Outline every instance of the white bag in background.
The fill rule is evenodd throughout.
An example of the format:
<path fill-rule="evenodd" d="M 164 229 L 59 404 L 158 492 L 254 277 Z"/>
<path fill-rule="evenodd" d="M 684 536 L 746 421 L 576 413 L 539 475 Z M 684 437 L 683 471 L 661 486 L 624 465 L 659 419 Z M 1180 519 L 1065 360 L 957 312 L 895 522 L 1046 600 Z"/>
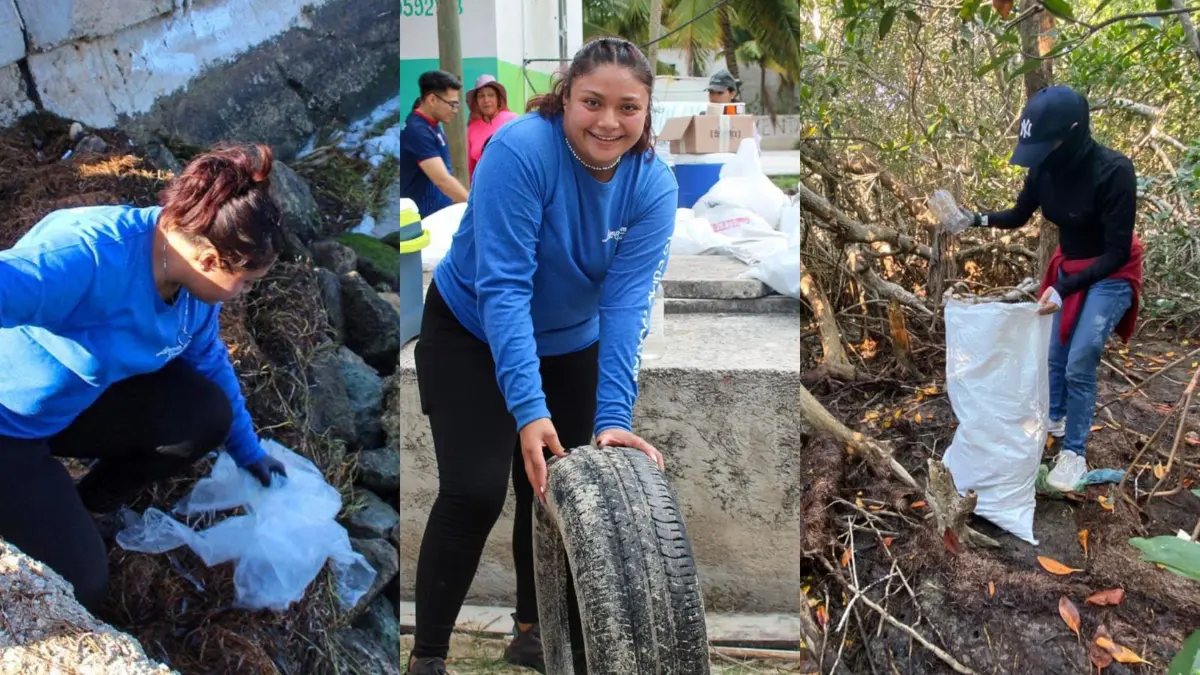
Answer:
<path fill-rule="evenodd" d="M 422 218 L 422 229 L 430 231 L 430 243 L 420 251 L 423 271 L 432 271 L 449 252 L 453 236 L 458 230 L 468 204 L 463 202 L 450 205 Z"/>
<path fill-rule="evenodd" d="M 772 254 L 756 265 L 738 275 L 739 278 L 746 278 L 759 280 L 777 293 L 798 299 L 800 298 L 800 248 L 798 241 L 786 248 Z"/>
<path fill-rule="evenodd" d="M 782 210 L 791 204 L 786 194 L 762 171 L 757 145 L 751 140 L 743 140 L 739 145 L 735 158 L 727 162 L 721 167 L 719 180 L 693 207 L 697 216 L 704 217 L 714 224 L 726 219 L 713 215 L 713 211 L 720 210 L 727 212 L 733 210 L 750 211 L 763 220 L 770 230 L 779 230 Z"/>
<path fill-rule="evenodd" d="M 1031 544 L 1037 545 L 1033 530 L 1035 503 L 1035 481 L 1044 448 L 1049 407 L 1048 356 L 1053 317 L 1037 315 L 1037 303 L 1010 304 L 995 302 L 974 304 L 950 301 L 945 308 L 947 392 L 959 425 L 943 459 L 961 494 L 972 488 L 979 495 L 975 513 Z"/>
<path fill-rule="evenodd" d="M 329 560 L 332 566 L 338 597 L 346 610 L 356 605 L 375 580 L 376 572 L 362 555 L 352 550 L 347 532 L 335 519 L 341 507 L 341 497 L 311 461 L 272 441 L 265 441 L 262 448 L 285 465 L 288 477 L 266 489 L 249 473 L 238 468 L 228 454 L 221 452 L 209 476 L 198 481 L 190 494 L 173 509 L 179 515 L 197 515 L 244 507 L 245 515 L 231 516 L 204 530 L 195 530 L 156 508 L 147 509 L 143 517 L 125 510 L 126 527 L 115 536 L 118 544 L 126 550 L 161 554 L 186 544 L 209 566 L 233 561 L 236 605 L 252 610 L 265 609 L 284 611 L 291 604 L 302 599 L 306 589 Z"/>

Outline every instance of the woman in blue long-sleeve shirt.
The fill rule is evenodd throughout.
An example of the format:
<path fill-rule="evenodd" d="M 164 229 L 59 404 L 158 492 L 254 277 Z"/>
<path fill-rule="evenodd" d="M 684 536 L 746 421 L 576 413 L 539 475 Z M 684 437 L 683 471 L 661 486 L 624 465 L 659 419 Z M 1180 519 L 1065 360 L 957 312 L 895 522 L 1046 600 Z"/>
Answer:
<path fill-rule="evenodd" d="M 545 671 L 537 622 L 532 543 L 532 499 L 543 499 L 546 479 L 545 454 L 594 442 L 639 448 L 662 466 L 661 453 L 631 432 L 642 341 L 647 333 L 654 290 L 665 269 L 677 205 L 677 185 L 669 168 L 653 154 L 650 109 L 653 75 L 643 54 L 628 41 L 606 38 L 585 44 L 552 92 L 533 101 L 530 113 L 497 130 L 477 167 L 467 209 L 448 255 L 434 271 L 415 358 L 423 411 L 430 417 L 441 486 L 427 523 L 418 564 L 416 584 L 416 643 L 408 665 L 411 675 L 443 674 L 453 625 L 475 574 L 486 540 L 504 505 L 510 473 L 517 498 L 512 547 L 517 576 L 516 634 L 505 654 L 507 661 Z"/>
<path fill-rule="evenodd" d="M 107 552 L 95 519 L 125 503 L 151 481 L 182 473 L 197 459 L 223 445 L 237 464 L 269 486 L 272 474 L 284 474 L 283 465 L 260 447 L 225 346 L 219 336 L 219 306 L 264 275 L 275 260 L 283 241 L 279 206 L 269 195 L 270 150 L 260 145 L 257 153 L 247 148 L 220 149 L 197 157 L 164 190 L 160 207 L 105 206 L 58 210 L 46 216 L 9 250 L 0 251 L 0 537 L 51 567 L 72 584 L 78 601 L 94 612 L 105 603 L 108 586 Z M 58 457 L 98 459 L 76 486 Z"/>

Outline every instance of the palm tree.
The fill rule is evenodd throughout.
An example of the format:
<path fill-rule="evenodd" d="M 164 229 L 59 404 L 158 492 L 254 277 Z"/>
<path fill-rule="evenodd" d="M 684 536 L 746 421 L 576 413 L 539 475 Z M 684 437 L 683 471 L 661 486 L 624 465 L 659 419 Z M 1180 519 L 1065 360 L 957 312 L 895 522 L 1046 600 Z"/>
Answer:
<path fill-rule="evenodd" d="M 799 80 L 803 57 L 802 28 L 799 0 L 662 0 L 663 9 L 661 21 L 666 37 L 659 42 L 660 47 L 679 49 L 688 55 L 688 75 L 705 70 L 709 54 L 721 52 L 731 73 L 738 77 L 736 53 L 742 36 L 755 43 L 757 51 L 766 56 L 753 60 L 765 62 L 791 83 Z M 649 42 L 650 30 L 651 0 L 584 0 L 584 32 L 587 37 L 598 35 L 620 35 L 642 44 Z"/>

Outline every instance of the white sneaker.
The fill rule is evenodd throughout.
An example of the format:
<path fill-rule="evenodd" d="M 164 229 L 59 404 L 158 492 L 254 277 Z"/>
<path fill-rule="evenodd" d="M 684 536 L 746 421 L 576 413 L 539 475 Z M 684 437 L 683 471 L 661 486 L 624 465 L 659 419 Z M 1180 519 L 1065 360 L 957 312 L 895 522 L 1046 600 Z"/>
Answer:
<path fill-rule="evenodd" d="M 1078 455 L 1071 451 L 1063 450 L 1057 457 L 1056 463 L 1049 473 L 1047 483 L 1052 487 L 1061 492 L 1074 491 L 1076 487 L 1082 480 L 1088 470 L 1085 458 Z"/>
<path fill-rule="evenodd" d="M 1049 419 L 1047 425 L 1047 432 L 1052 436 L 1060 439 L 1065 436 L 1065 418 L 1057 420 Z"/>

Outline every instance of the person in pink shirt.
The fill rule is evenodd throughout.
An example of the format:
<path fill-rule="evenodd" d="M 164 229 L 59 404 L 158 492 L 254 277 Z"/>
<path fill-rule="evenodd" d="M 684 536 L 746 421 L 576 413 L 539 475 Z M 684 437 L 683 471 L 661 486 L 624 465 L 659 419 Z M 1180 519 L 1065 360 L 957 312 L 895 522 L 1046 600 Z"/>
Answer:
<path fill-rule="evenodd" d="M 476 166 L 482 154 L 484 145 L 494 132 L 506 123 L 518 116 L 508 109 L 506 89 L 493 76 L 484 74 L 477 78 L 474 89 L 467 93 L 466 98 L 470 114 L 468 126 L 468 175 L 472 177 Z"/>

